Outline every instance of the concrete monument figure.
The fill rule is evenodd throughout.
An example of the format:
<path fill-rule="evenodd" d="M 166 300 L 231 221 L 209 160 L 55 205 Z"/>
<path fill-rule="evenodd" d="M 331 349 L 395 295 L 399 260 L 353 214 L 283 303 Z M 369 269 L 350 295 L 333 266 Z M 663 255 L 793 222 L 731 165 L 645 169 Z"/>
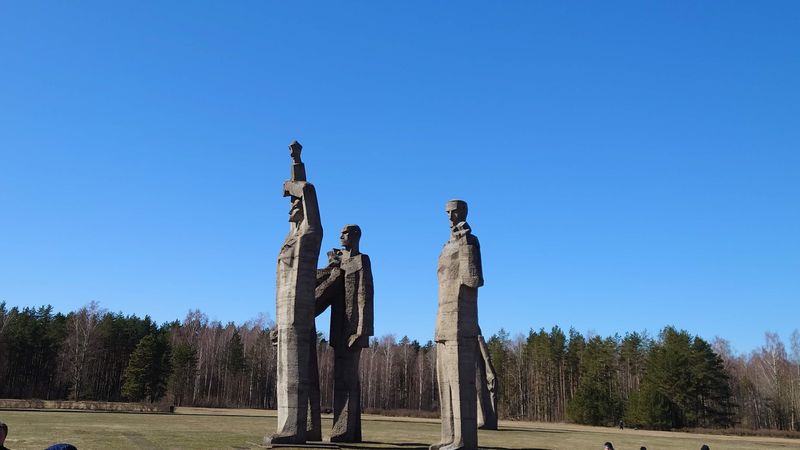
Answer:
<path fill-rule="evenodd" d="M 478 325 L 477 292 L 483 281 L 479 241 L 472 233 L 467 221 L 467 203 L 461 200 L 449 200 L 445 208 L 451 223 L 451 234 L 439 257 L 438 264 L 439 298 L 435 335 L 436 347 L 437 380 L 440 399 L 440 409 L 442 425 L 441 442 L 430 446 L 430 450 L 474 450 L 478 448 L 477 425 L 477 415 L 476 360 L 479 354 L 478 337 L 481 331 Z"/>
<path fill-rule="evenodd" d="M 369 337 L 373 335 L 373 283 L 370 260 L 366 254 L 360 253 L 359 246 L 361 231 L 359 225 L 347 225 L 342 229 L 340 239 L 343 249 L 334 249 L 328 252 L 329 263 L 326 268 L 318 270 L 316 294 L 317 315 L 331 306 L 330 343 L 334 350 L 334 363 L 333 424 L 330 442 L 362 442 L 359 367 L 362 348 L 368 347 Z"/>
<path fill-rule="evenodd" d="M 497 399 L 497 382 L 496 373 L 491 360 L 488 348 L 483 336 L 479 334 L 478 343 L 481 357 L 477 359 L 477 375 L 476 383 L 478 400 L 477 405 L 477 425 L 479 429 L 494 430 L 498 430 Z"/>
<path fill-rule="evenodd" d="M 276 299 L 277 359 L 277 396 L 278 418 L 277 433 L 264 437 L 265 444 L 295 444 L 321 440 L 319 389 L 316 352 L 315 303 L 316 268 L 323 234 L 315 189 L 306 179 L 305 167 L 301 160 L 301 145 L 295 140 L 289 147 L 292 160 L 292 178 L 283 184 L 283 197 L 290 197 L 291 205 L 289 215 L 290 231 L 279 253 L 277 264 Z"/>

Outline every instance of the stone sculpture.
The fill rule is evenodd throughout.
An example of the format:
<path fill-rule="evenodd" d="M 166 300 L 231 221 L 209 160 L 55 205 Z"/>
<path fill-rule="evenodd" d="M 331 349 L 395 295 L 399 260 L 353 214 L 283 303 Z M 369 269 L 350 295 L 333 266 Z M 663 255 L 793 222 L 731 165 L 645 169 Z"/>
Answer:
<path fill-rule="evenodd" d="M 477 425 L 479 429 L 494 430 L 498 430 L 497 399 L 497 380 L 496 375 L 484 337 L 479 334 L 478 342 L 481 358 L 477 358 L 477 377 L 476 382 L 478 400 L 477 405 Z"/>
<path fill-rule="evenodd" d="M 334 350 L 334 365 L 333 424 L 330 442 L 362 442 L 359 367 L 362 348 L 368 347 L 369 337 L 373 335 L 373 283 L 370 260 L 366 254 L 360 253 L 359 244 L 362 230 L 356 225 L 347 225 L 342 229 L 340 238 L 343 249 L 334 249 L 328 252 L 329 263 L 326 268 L 318 270 L 316 294 L 317 314 L 321 313 L 329 306 L 331 307 L 330 344 Z"/>
<path fill-rule="evenodd" d="M 292 160 L 292 178 L 284 183 L 284 197 L 291 197 L 291 206 L 289 214 L 290 231 L 279 253 L 277 264 L 276 298 L 277 360 L 277 396 L 278 418 L 277 433 L 264 437 L 265 444 L 295 444 L 321 440 L 319 389 L 316 352 L 315 303 L 314 293 L 318 258 L 323 234 L 315 189 L 306 179 L 305 167 L 301 160 L 301 145 L 295 140 L 289 147 Z"/>
<path fill-rule="evenodd" d="M 441 252 L 438 263 L 439 299 L 435 334 L 437 366 L 437 377 L 442 425 L 442 442 L 430 446 L 430 450 L 477 450 L 477 413 L 476 360 L 479 351 L 478 338 L 480 331 L 478 324 L 477 295 L 478 289 L 483 283 L 479 241 L 472 233 L 467 221 L 467 203 L 461 200 L 447 201 L 446 209 L 451 225 L 451 236 Z"/>

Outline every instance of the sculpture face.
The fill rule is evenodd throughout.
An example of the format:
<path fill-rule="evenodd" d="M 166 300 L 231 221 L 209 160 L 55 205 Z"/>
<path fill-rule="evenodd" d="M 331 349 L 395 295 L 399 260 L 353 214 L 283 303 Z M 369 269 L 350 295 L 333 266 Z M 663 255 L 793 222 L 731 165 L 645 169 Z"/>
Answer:
<path fill-rule="evenodd" d="M 302 221 L 304 217 L 303 207 L 301 199 L 296 197 L 292 197 L 292 201 L 290 210 L 289 215 L 289 221 L 294 223 L 298 223 Z"/>
<path fill-rule="evenodd" d="M 446 208 L 446 212 L 450 221 L 452 226 L 454 226 L 461 222 L 464 222 L 466 219 L 466 211 L 464 207 L 460 205 L 454 205 L 448 204 Z"/>
<path fill-rule="evenodd" d="M 360 231 L 354 227 L 350 226 L 347 226 L 342 229 L 340 237 L 340 242 L 343 247 L 347 249 L 350 249 L 358 247 L 360 236 Z"/>

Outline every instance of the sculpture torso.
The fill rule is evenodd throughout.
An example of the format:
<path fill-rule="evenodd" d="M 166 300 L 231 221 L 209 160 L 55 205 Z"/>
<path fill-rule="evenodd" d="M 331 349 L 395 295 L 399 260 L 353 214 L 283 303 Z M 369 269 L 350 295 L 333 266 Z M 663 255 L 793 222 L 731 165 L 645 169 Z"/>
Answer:
<path fill-rule="evenodd" d="M 436 341 L 444 341 L 462 338 L 477 337 L 480 333 L 478 324 L 477 301 L 477 287 L 483 284 L 482 279 L 479 245 L 477 238 L 469 233 L 468 228 L 466 232 L 456 233 L 445 245 L 440 255 L 438 262 L 439 300 L 435 338 Z"/>
<path fill-rule="evenodd" d="M 289 327 L 311 329 L 314 325 L 314 288 L 316 277 L 316 268 L 322 237 L 321 232 L 311 231 L 301 226 L 291 231 L 280 251 L 278 258 L 276 283 L 276 315 L 278 329 Z"/>
<path fill-rule="evenodd" d="M 338 267 L 322 269 L 318 271 L 317 306 L 317 313 L 321 312 L 327 305 L 331 305 L 330 345 L 336 349 L 348 349 L 348 339 L 354 335 L 363 337 L 352 347 L 357 348 L 363 348 L 368 346 L 368 342 L 365 338 L 373 335 L 373 305 L 374 291 L 369 257 L 365 254 L 359 254 L 349 257 L 344 257 Z"/>
<path fill-rule="evenodd" d="M 331 329 L 331 341 L 332 345 L 347 343 L 347 339 L 352 335 L 373 336 L 373 284 L 370 259 L 365 253 L 354 256 L 342 259 L 341 265 L 344 275 L 344 299 L 339 316 L 342 321 L 337 330 Z M 357 347 L 365 347 L 369 344 L 365 339 Z M 333 314 L 337 314 L 336 305 L 333 305 Z M 336 335 L 341 332 L 341 336 Z"/>

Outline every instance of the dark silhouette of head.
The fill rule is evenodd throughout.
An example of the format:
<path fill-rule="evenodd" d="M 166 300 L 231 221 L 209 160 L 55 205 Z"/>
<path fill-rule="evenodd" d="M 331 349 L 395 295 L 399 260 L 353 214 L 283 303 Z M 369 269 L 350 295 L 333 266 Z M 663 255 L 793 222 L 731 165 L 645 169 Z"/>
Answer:
<path fill-rule="evenodd" d="M 459 223 L 466 221 L 468 210 L 466 201 L 454 199 L 456 200 L 449 200 L 446 204 L 446 212 L 451 223 L 451 227 L 453 227 Z"/>
<path fill-rule="evenodd" d="M 361 230 L 359 226 L 354 224 L 345 225 L 341 231 L 340 238 L 340 243 L 345 249 L 357 254 L 359 249 L 359 244 L 361 236 Z"/>

